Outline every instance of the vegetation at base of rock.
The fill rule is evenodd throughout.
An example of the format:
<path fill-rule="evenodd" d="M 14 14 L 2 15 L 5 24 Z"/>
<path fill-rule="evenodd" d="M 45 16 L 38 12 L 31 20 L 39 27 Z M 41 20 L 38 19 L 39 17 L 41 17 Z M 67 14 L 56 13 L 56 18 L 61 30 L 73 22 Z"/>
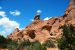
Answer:
<path fill-rule="evenodd" d="M 51 40 L 47 40 L 43 45 L 47 47 L 48 48 L 54 48 L 55 46 L 54 42 Z"/>
<path fill-rule="evenodd" d="M 17 43 L 16 42 L 11 40 L 12 39 L 7 39 L 4 37 L 0 35 L 0 48 L 8 48 L 12 50 L 16 48 L 17 47 Z"/>
<path fill-rule="evenodd" d="M 6 46 L 5 42 L 6 42 L 5 36 L 4 38 L 1 34 L 0 36 L 0 48 L 5 48 Z"/>
<path fill-rule="evenodd" d="M 0 43 L 0 48 L 6 48 L 10 50 L 47 50 L 47 46 L 49 48 L 50 47 L 54 47 L 54 45 L 51 41 L 47 41 L 43 44 L 41 44 L 41 43 L 37 41 L 33 42 L 31 42 L 28 40 L 23 41 L 19 41 L 19 43 L 10 39 L 6 39 L 5 37 L 1 36 L 0 37 L 0 41 L 1 45 Z"/>
<path fill-rule="evenodd" d="M 61 28 L 63 28 L 63 32 L 62 37 L 58 42 L 58 46 L 60 50 L 75 50 L 75 26 L 71 25 L 65 25 Z"/>
<path fill-rule="evenodd" d="M 6 40 L 5 37 L 4 37 L 0 35 L 0 43 L 4 42 Z"/>
<path fill-rule="evenodd" d="M 46 47 L 43 47 L 40 42 L 37 41 L 33 42 L 28 41 L 30 40 L 26 40 L 22 42 L 19 44 L 19 46 L 17 50 L 46 50 Z"/>

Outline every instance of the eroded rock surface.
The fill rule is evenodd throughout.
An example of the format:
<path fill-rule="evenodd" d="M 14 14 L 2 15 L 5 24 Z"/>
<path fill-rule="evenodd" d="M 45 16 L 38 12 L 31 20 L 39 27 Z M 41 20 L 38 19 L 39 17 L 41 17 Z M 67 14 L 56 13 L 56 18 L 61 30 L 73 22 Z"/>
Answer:
<path fill-rule="evenodd" d="M 10 39 L 18 41 L 19 40 L 27 40 L 28 39 L 32 42 L 37 40 L 38 41 L 42 43 L 49 39 L 55 40 L 55 41 L 61 38 L 62 34 L 61 36 L 62 31 L 61 27 L 65 25 L 66 24 L 70 24 L 75 25 L 75 0 L 71 0 L 71 1 L 67 9 L 68 10 L 66 10 L 64 15 L 56 18 L 52 18 L 48 20 L 40 20 L 40 15 L 35 16 L 34 21 L 24 29 L 22 30 L 17 29 L 19 28 L 15 29 L 15 31 L 13 33 L 8 36 L 9 39 L 10 37 Z"/>

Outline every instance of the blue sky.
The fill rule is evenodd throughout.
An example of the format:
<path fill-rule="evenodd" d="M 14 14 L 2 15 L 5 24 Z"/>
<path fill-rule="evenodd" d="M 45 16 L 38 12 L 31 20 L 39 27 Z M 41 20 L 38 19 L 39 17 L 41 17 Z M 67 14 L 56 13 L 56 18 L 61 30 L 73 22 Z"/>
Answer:
<path fill-rule="evenodd" d="M 63 15 L 65 11 L 68 6 L 70 0 L 0 0 L 0 34 L 5 36 L 8 35 L 17 27 L 21 29 L 24 28 L 31 23 L 33 19 L 36 14 L 36 13 L 39 9 L 42 13 L 41 14 L 41 20 L 50 18 L 51 17 L 62 16 Z"/>

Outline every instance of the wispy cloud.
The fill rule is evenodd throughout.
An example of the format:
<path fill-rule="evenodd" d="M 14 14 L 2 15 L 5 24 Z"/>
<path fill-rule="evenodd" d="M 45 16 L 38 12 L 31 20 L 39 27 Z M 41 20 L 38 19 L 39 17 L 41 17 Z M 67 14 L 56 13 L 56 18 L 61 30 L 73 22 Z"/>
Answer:
<path fill-rule="evenodd" d="M 48 20 L 53 17 L 47 17 L 42 20 Z"/>
<path fill-rule="evenodd" d="M 16 11 L 10 11 L 10 15 L 11 14 L 14 16 L 18 16 L 22 13 L 18 10 L 14 10 Z"/>
<path fill-rule="evenodd" d="M 0 11 L 0 16 L 5 17 L 6 17 L 6 13 L 5 15 L 6 12 L 4 11 Z"/>

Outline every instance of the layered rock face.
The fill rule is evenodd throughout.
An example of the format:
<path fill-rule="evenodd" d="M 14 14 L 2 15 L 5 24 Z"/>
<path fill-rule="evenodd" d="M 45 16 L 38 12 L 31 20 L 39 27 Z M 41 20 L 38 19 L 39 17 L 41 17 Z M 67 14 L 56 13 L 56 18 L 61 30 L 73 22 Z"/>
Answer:
<path fill-rule="evenodd" d="M 42 43 L 48 40 L 49 39 L 53 39 L 51 40 L 55 41 L 61 38 L 62 34 L 62 29 L 60 28 L 66 24 L 70 24 L 75 25 L 75 0 L 71 0 L 69 5 L 67 9 L 68 10 L 66 10 L 64 15 L 59 17 L 48 19 L 50 20 L 40 20 L 40 14 L 36 15 L 33 22 L 24 29 L 23 30 L 19 30 L 17 27 L 14 32 L 8 36 L 8 38 L 16 41 L 21 40 L 25 40 L 29 39 L 31 42 L 36 41 L 38 41 Z"/>

